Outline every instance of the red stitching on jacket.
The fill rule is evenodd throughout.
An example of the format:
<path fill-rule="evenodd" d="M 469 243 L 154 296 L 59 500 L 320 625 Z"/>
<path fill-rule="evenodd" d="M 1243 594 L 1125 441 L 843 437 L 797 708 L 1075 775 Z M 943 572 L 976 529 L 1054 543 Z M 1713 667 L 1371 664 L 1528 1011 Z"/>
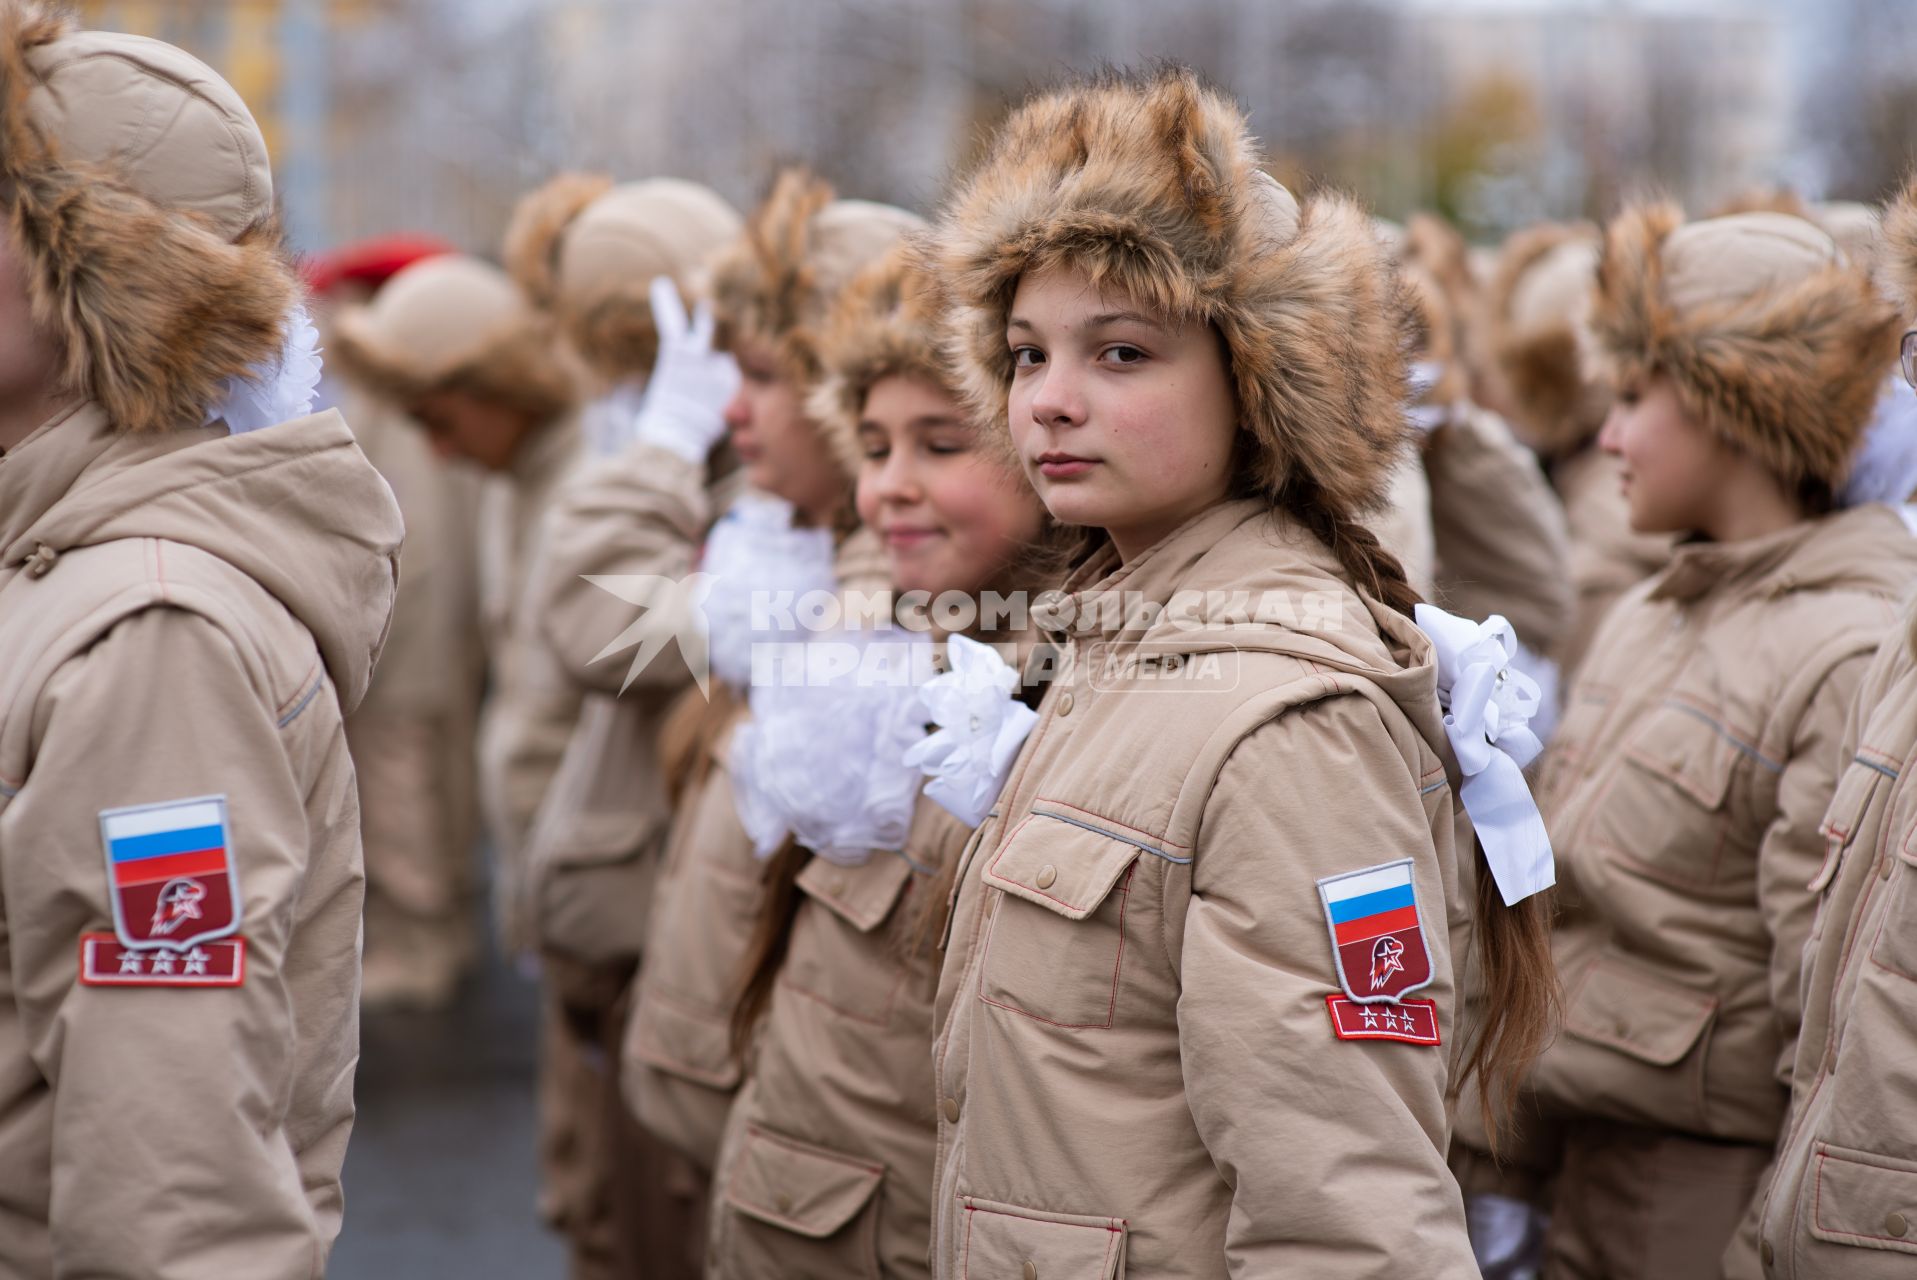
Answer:
<path fill-rule="evenodd" d="M 1107 1021 L 1103 1024 L 1069 1024 L 1053 1020 L 1012 1005 L 992 999 L 984 994 L 983 983 L 988 966 L 991 940 L 987 941 L 987 952 L 980 962 L 980 1001 L 1060 1029 L 1111 1029 L 1115 1023 L 1115 1006 L 1126 936 L 1124 926 L 1129 906 L 1130 883 L 1138 865 L 1135 859 L 1126 872 L 1125 879 L 1115 890 L 1122 898 L 1118 921 L 1119 943 L 1114 963 Z M 994 935 L 1000 912 L 995 911 L 993 922 Z M 1072 922 L 1071 927 L 1077 927 L 1080 922 Z"/>
<path fill-rule="evenodd" d="M 1821 1205 L 1822 1177 L 1825 1163 L 1831 1158 L 1827 1153 L 1820 1153 L 1816 1155 L 1817 1169 L 1813 1179 L 1815 1184 L 1813 1218 L 1817 1226 L 1836 1235 L 1857 1239 L 1874 1240 L 1901 1246 L 1901 1251 L 1907 1251 L 1917 1247 L 1917 1241 L 1906 1238 L 1850 1231 L 1828 1225 L 1821 1218 Z M 1900 1172 L 1887 1169 L 1883 1172 Z M 1878 1167 L 1866 1165 L 1862 1167 Z"/>

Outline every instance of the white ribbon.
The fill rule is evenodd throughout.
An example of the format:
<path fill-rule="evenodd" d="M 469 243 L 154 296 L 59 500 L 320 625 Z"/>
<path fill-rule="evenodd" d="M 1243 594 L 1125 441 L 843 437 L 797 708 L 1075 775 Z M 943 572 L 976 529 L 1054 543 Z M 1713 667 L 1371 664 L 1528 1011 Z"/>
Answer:
<path fill-rule="evenodd" d="M 275 357 L 252 367 L 245 376 L 226 379 L 222 400 L 207 411 L 205 426 L 222 420 L 232 436 L 302 418 L 312 413 L 322 375 L 318 331 L 302 303 L 288 313 L 283 346 Z"/>
<path fill-rule="evenodd" d="M 956 634 L 947 641 L 948 671 L 926 682 L 920 692 L 926 710 L 940 729 L 914 744 L 904 755 L 904 763 L 921 769 L 930 779 L 924 792 L 968 826 L 978 827 L 995 803 L 1023 743 L 1038 720 L 1037 714 L 1014 696 L 1020 685 L 1020 673 L 1004 662 L 993 648 Z"/>
<path fill-rule="evenodd" d="M 1542 704 L 1538 684 L 1511 665 L 1519 647 L 1513 627 L 1499 614 L 1479 624 L 1421 603 L 1415 609 L 1416 624 L 1432 641 L 1436 655 L 1438 693 L 1445 712 L 1445 729 L 1464 778 L 1460 793 L 1505 904 L 1510 906 L 1555 884 L 1553 855 L 1543 820 L 1522 771 L 1543 748 L 1528 722 Z"/>
<path fill-rule="evenodd" d="M 828 529 L 794 527 L 792 505 L 766 495 L 748 494 L 738 499 L 707 537 L 701 568 L 713 581 L 701 615 L 707 630 L 711 672 L 735 688 L 746 688 L 752 680 L 754 645 L 806 640 L 791 609 L 771 608 L 775 601 L 798 602 L 813 593 L 830 593 L 836 589 L 833 536 Z"/>
<path fill-rule="evenodd" d="M 1444 404 L 1425 404 L 1422 399 L 1442 380 L 1445 370 L 1441 362 L 1423 360 L 1412 363 L 1408 379 L 1408 396 L 1405 411 L 1406 418 L 1426 434 L 1430 434 L 1447 421 L 1451 413 L 1451 406 Z"/>
<path fill-rule="evenodd" d="M 1874 502 L 1901 506 L 1917 492 L 1917 397 L 1898 375 L 1892 375 L 1882 386 L 1862 440 L 1852 456 L 1852 469 L 1838 498 L 1838 506 L 1847 508 Z"/>

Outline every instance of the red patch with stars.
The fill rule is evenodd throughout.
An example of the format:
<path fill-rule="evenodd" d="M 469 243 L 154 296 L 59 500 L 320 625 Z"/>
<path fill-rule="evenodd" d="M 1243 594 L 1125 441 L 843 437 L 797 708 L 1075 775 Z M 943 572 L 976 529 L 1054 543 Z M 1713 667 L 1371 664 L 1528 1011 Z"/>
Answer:
<path fill-rule="evenodd" d="M 1441 1045 L 1436 1001 L 1413 999 L 1392 1003 L 1359 1003 L 1342 994 L 1334 993 L 1325 997 L 1335 1036 L 1342 1040 L 1390 1040 L 1422 1045 Z"/>
<path fill-rule="evenodd" d="M 184 948 L 127 948 L 111 933 L 87 933 L 81 937 L 79 975 L 81 983 L 88 986 L 189 987 L 237 987 L 242 985 L 245 969 L 245 939 L 235 938 L 204 942 Z"/>

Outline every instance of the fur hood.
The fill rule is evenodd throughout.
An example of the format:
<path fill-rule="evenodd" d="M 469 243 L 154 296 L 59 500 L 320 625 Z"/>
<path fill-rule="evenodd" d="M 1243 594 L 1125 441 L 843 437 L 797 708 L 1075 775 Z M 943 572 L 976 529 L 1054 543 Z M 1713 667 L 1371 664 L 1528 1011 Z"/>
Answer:
<path fill-rule="evenodd" d="M 821 377 L 810 394 L 808 409 L 848 474 L 856 474 L 860 461 L 857 428 L 867 394 L 882 378 L 899 375 L 920 377 L 956 395 L 956 388 L 940 354 L 942 307 L 920 243 L 901 241 L 858 275 L 841 294 L 818 344 Z"/>
<path fill-rule="evenodd" d="M 100 405 L 117 428 L 136 431 L 198 426 L 232 380 L 279 356 L 301 289 L 278 232 L 264 140 L 241 99 L 214 71 L 170 44 L 116 33 L 76 31 L 56 7 L 31 0 L 0 0 L 0 193 L 9 239 L 22 263 L 34 322 L 61 344 L 64 384 Z"/>
<path fill-rule="evenodd" d="M 1917 316 L 1917 174 L 1912 174 L 1901 191 L 1884 209 L 1880 225 L 1880 263 L 1883 278 L 1897 296 L 1907 320 Z"/>
<path fill-rule="evenodd" d="M 745 338 L 772 347 L 792 377 L 809 383 L 818 373 L 818 344 L 837 295 L 865 265 L 886 251 L 900 236 L 923 228 L 923 220 L 901 209 L 871 202 L 835 199 L 832 187 L 800 167 L 779 172 L 767 197 L 748 219 L 743 233 L 712 262 L 709 289 L 723 344 L 731 348 Z"/>
<path fill-rule="evenodd" d="M 1598 433 L 1609 406 L 1609 390 L 1595 374 L 1583 349 L 1582 318 L 1592 286 L 1599 239 L 1596 229 L 1587 225 L 1546 223 L 1514 234 L 1501 249 L 1486 297 L 1485 316 L 1486 340 L 1514 427 L 1527 444 L 1547 459 L 1572 453 Z"/>
<path fill-rule="evenodd" d="M 1013 362 L 1004 337 L 1007 312 L 1020 275 L 1068 264 L 1176 322 L 1192 320 L 1216 324 L 1230 351 L 1242 425 L 1253 443 L 1238 488 L 1272 497 L 1321 502 L 1348 518 L 1382 503 L 1392 470 L 1410 449 L 1397 287 L 1392 266 L 1365 213 L 1345 198 L 1319 195 L 1302 205 L 1265 172 L 1238 106 L 1187 71 L 1173 69 L 1137 79 L 1114 74 L 1032 98 L 999 129 L 990 152 L 953 198 L 937 227 L 933 248 L 948 306 L 959 386 L 981 421 L 1005 429 Z"/>
<path fill-rule="evenodd" d="M 694 182 L 663 178 L 611 186 L 609 178 L 566 173 L 521 200 L 504 243 L 505 266 L 529 297 L 552 314 L 563 336 L 603 385 L 649 376 L 657 356 L 658 336 L 651 310 L 650 284 L 660 274 L 672 278 L 689 304 L 701 292 L 703 267 L 713 254 L 739 237 L 743 224 L 737 212 L 718 194 Z"/>
<path fill-rule="evenodd" d="M 1680 209 L 1666 202 L 1630 206 L 1607 226 L 1589 324 L 1597 351 L 1614 379 L 1641 379 L 1660 371 L 1673 378 L 1686 411 L 1759 459 L 1789 485 L 1813 481 L 1836 488 L 1844 478 L 1896 349 L 1898 318 L 1862 268 L 1845 260 L 1829 237 L 1804 219 L 1776 213 L 1747 213 L 1686 225 Z"/>

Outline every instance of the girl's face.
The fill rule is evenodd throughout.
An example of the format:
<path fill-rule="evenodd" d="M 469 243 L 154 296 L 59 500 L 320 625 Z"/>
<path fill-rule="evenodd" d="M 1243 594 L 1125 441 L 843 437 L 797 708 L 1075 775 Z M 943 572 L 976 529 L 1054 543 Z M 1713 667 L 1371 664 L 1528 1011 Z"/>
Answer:
<path fill-rule="evenodd" d="M 723 412 L 731 440 L 751 486 L 789 502 L 813 524 L 825 524 L 844 499 L 845 479 L 802 407 L 803 389 L 782 371 L 775 352 L 761 342 L 743 341 L 734 352 L 742 374 L 738 390 Z"/>
<path fill-rule="evenodd" d="M 1600 447 L 1622 460 L 1622 482 L 1632 528 L 1641 533 L 1678 533 L 1709 532 L 1714 521 L 1720 489 L 1727 478 L 1746 469 L 1750 462 L 1685 412 L 1671 379 L 1661 374 L 1644 381 L 1621 386 L 1599 436 Z"/>
<path fill-rule="evenodd" d="M 876 382 L 867 394 L 858 434 L 862 460 L 857 483 L 857 506 L 861 521 L 881 535 L 892 565 L 894 585 L 901 591 L 978 593 L 1002 581 L 1009 565 L 1040 535 L 1044 511 L 1022 476 L 984 446 L 974 425 L 947 393 L 919 378 L 892 375 Z"/>
<path fill-rule="evenodd" d="M 1126 297 L 1100 292 L 1081 271 L 1060 269 L 1022 277 L 1008 319 L 1007 341 L 1016 364 L 1009 402 L 1010 430 L 1020 459 L 1047 508 L 1060 522 L 1105 528 L 1122 559 L 1129 560 L 1203 510 L 1226 498 L 1238 415 L 1223 342 L 1212 326 L 1192 322 L 1175 328 L 1145 313 Z"/>
<path fill-rule="evenodd" d="M 533 433 L 534 424 L 523 412 L 507 404 L 462 390 L 441 388 L 428 393 L 407 406 L 408 412 L 425 430 L 435 455 L 444 460 L 468 460 L 492 472 L 508 471 L 526 439 Z"/>

